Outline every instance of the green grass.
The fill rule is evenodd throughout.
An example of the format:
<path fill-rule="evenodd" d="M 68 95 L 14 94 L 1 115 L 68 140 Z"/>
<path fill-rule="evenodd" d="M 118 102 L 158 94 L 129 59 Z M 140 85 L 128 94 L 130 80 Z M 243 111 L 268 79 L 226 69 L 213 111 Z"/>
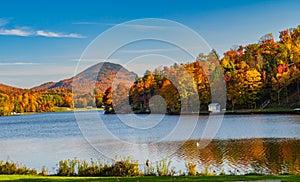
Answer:
<path fill-rule="evenodd" d="M 69 112 L 73 111 L 73 110 L 67 107 L 56 107 L 55 105 L 54 110 L 56 112 Z"/>
<path fill-rule="evenodd" d="M 82 111 L 94 111 L 105 110 L 102 108 L 93 108 L 89 109 L 85 108 L 76 108 L 72 109 L 67 107 L 54 107 L 54 111 L 57 112 L 67 112 Z"/>
<path fill-rule="evenodd" d="M 241 176 L 179 176 L 181 177 L 176 176 L 170 177 L 172 176 L 162 177 L 151 176 L 139 177 L 67 177 L 47 176 L 45 177 L 41 176 L 19 175 L 0 175 L 0 180 L 3 181 L 53 181 L 51 182 L 60 181 L 66 181 L 64 182 L 71 181 L 107 181 L 122 181 L 126 182 L 135 181 L 171 181 L 231 181 L 250 180 L 248 181 L 255 180 L 271 180 L 292 181 L 300 181 L 300 175 L 290 175 L 268 176 L 251 175 Z"/>
<path fill-rule="evenodd" d="M 257 114 L 262 113 L 280 113 L 289 112 L 293 112 L 293 109 L 295 108 L 291 108 L 277 107 L 272 107 L 270 108 L 266 108 L 262 110 L 258 109 L 242 109 L 230 110 L 226 110 L 227 113 L 233 113 L 231 112 L 240 113 L 259 113 Z"/>
<path fill-rule="evenodd" d="M 104 108 L 90 108 L 92 109 L 84 108 L 74 108 L 73 111 L 97 111 L 104 110 Z"/>
<path fill-rule="evenodd" d="M 293 111 L 293 108 L 289 108 L 279 107 L 275 107 L 271 108 L 265 108 L 263 111 L 269 112 L 267 111 L 272 112 L 278 112 L 276 111 L 280 112 L 289 111 Z"/>

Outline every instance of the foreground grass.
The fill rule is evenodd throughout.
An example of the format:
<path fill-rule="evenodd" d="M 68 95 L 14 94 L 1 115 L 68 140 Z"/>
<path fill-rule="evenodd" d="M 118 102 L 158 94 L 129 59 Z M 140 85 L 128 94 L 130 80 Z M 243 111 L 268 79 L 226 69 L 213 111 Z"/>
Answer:
<path fill-rule="evenodd" d="M 45 177 L 41 176 L 19 175 L 0 175 L 0 181 L 49 181 L 53 182 L 58 181 L 66 181 L 64 182 L 71 181 L 105 181 L 123 181 L 127 182 L 134 181 L 170 181 L 231 181 L 250 180 L 248 181 L 257 180 L 270 180 L 291 181 L 300 181 L 300 175 L 288 175 L 270 176 L 266 175 L 261 176 L 257 175 L 235 176 L 176 176 L 158 177 L 154 176 L 136 177 L 69 177 L 47 176 Z"/>

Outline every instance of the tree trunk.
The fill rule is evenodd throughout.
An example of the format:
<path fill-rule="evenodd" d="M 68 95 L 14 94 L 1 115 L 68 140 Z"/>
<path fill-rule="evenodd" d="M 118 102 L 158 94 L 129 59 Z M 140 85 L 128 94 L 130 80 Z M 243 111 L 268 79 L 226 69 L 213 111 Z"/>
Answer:
<path fill-rule="evenodd" d="M 300 99 L 300 95 L 299 84 L 299 80 L 298 78 L 297 85 L 297 100 L 299 100 Z"/>
<path fill-rule="evenodd" d="M 286 103 L 289 103 L 288 94 L 288 88 L 286 86 Z"/>
<path fill-rule="evenodd" d="M 280 91 L 281 90 L 277 91 L 277 95 L 278 105 L 280 105 Z"/>

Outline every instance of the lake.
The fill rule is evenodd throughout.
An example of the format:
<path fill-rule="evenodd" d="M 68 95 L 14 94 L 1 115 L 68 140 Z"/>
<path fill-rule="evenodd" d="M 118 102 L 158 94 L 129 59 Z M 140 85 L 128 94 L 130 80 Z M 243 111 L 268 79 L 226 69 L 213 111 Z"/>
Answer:
<path fill-rule="evenodd" d="M 44 164 L 51 173 L 55 172 L 59 160 L 75 158 L 89 160 L 93 158 L 105 157 L 110 158 L 129 156 L 137 160 L 143 165 L 148 158 L 152 163 L 166 157 L 172 159 L 172 165 L 176 167 L 176 172 L 180 169 L 185 170 L 185 161 L 193 162 L 198 164 L 198 171 L 208 171 L 218 173 L 222 171 L 228 174 L 232 173 L 241 174 L 252 172 L 276 174 L 283 173 L 300 173 L 300 115 L 231 115 L 201 116 L 191 115 L 175 116 L 155 114 L 147 115 L 104 115 L 102 111 L 86 111 L 88 112 L 64 113 L 45 113 L 16 116 L 0 117 L 0 160 L 8 159 L 20 162 L 31 168 L 41 169 Z"/>

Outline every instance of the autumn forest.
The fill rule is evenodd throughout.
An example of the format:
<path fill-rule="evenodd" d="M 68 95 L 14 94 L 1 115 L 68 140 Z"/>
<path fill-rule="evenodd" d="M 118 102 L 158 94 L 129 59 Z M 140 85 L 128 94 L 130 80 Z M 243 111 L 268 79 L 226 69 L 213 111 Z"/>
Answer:
<path fill-rule="evenodd" d="M 158 104 L 155 108 L 159 112 L 159 107 L 165 107 L 167 113 L 179 113 L 183 110 L 194 112 L 193 108 L 197 108 L 201 111 L 207 111 L 208 104 L 212 102 L 226 103 L 226 110 L 251 109 L 262 109 L 269 107 L 296 108 L 300 106 L 300 93 L 299 89 L 300 75 L 300 27 L 289 29 L 280 32 L 279 38 L 276 41 L 272 34 L 268 34 L 260 38 L 258 43 L 235 47 L 226 52 L 221 58 L 214 49 L 207 55 L 200 53 L 194 62 L 162 67 L 152 70 L 147 70 L 143 77 L 136 77 L 136 81 L 129 88 L 127 84 L 121 83 L 115 87 L 109 85 L 108 83 L 112 83 L 112 74 L 102 74 L 102 81 L 106 79 L 106 84 L 96 84 L 95 88 L 92 92 L 73 95 L 71 86 L 61 85 L 53 88 L 47 87 L 42 87 L 31 89 L 21 89 L 0 84 L 0 115 L 9 115 L 13 113 L 40 112 L 54 112 L 58 107 L 75 108 L 85 108 L 88 106 L 103 107 L 111 113 L 116 112 L 127 113 L 129 108 L 122 106 L 130 104 L 130 111 L 137 113 L 141 113 L 151 110 L 151 98 L 156 95 L 160 96 L 164 99 L 164 103 Z M 226 98 L 225 102 L 222 98 Z M 223 89 L 222 91 L 216 89 Z"/>

